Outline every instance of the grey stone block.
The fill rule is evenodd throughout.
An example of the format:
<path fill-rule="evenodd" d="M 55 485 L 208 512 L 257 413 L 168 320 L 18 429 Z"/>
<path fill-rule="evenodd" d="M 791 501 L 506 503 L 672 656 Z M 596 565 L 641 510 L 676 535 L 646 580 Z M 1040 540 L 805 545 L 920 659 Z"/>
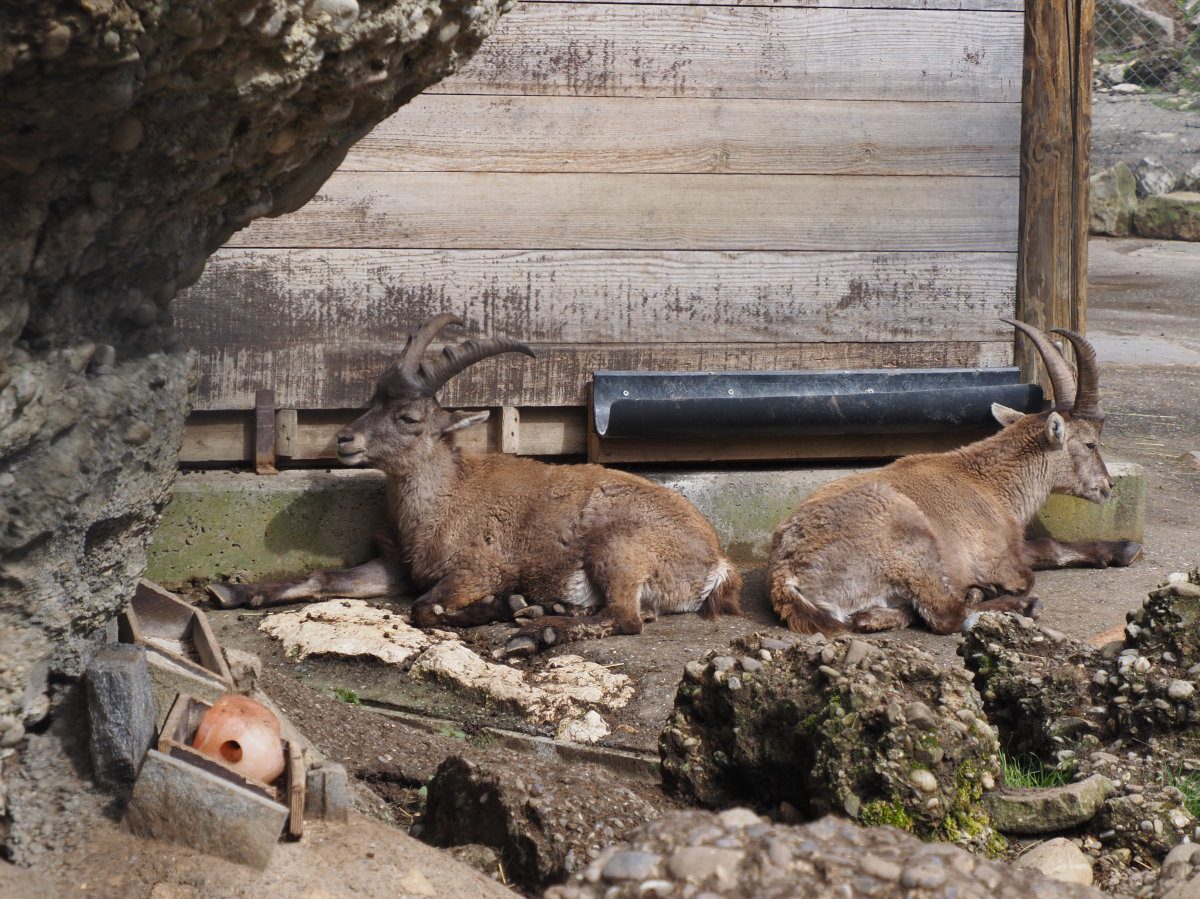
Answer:
<path fill-rule="evenodd" d="M 1050 788 L 1006 788 L 987 794 L 984 800 L 990 814 L 993 826 L 1004 833 L 1019 834 L 1057 833 L 1085 823 L 1095 817 L 1104 801 L 1115 792 L 1113 783 L 1103 775 L 1094 774 L 1084 780 Z"/>
<path fill-rule="evenodd" d="M 86 672 L 86 689 L 89 713 L 89 742 L 94 778 L 98 784 L 112 788 L 127 788 L 136 778 L 143 759 L 154 738 L 157 721 L 156 701 L 144 651 L 138 647 L 111 643 L 102 647 L 95 655 Z"/>
<path fill-rule="evenodd" d="M 124 819 L 134 833 L 183 845 L 237 862 L 261 868 L 267 865 L 282 831 L 288 814 L 286 807 L 198 767 L 155 750 L 149 750 Z"/>
<path fill-rule="evenodd" d="M 305 818 L 315 818 L 344 823 L 348 820 L 350 810 L 353 804 L 346 770 L 342 764 L 326 762 L 318 767 L 312 767 L 306 772 Z"/>

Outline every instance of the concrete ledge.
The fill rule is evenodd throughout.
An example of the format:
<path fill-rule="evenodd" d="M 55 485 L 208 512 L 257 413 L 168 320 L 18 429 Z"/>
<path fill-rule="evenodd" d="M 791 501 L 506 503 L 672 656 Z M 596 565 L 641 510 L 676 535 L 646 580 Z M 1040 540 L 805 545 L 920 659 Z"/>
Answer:
<path fill-rule="evenodd" d="M 379 472 L 358 470 L 292 471 L 273 476 L 223 472 L 190 473 L 179 479 L 173 502 L 166 508 L 150 550 L 148 577 L 167 585 L 239 574 L 255 580 L 314 568 L 355 565 L 373 556 L 371 536 L 384 522 L 384 478 Z M 650 471 L 642 474 L 687 496 L 713 524 L 723 545 L 737 562 L 753 566 L 766 562 L 773 532 L 802 499 L 821 486 L 863 468 L 825 467 L 713 471 Z M 1144 474 L 1140 466 L 1116 463 L 1109 466 L 1115 482 L 1114 496 L 1101 507 L 1065 497 L 1053 497 L 1034 524 L 1033 531 L 1065 539 L 1142 539 L 1145 497 Z"/>
<path fill-rule="evenodd" d="M 1143 467 L 1133 463 L 1113 462 L 1108 464 L 1109 472 L 1114 484 L 1113 492 L 1105 504 L 1099 505 L 1069 496 L 1051 496 L 1030 527 L 1030 534 L 1036 536 L 1050 536 L 1063 541 L 1107 540 L 1129 540 L 1141 543 L 1144 539 L 1146 490 L 1145 473 Z"/>

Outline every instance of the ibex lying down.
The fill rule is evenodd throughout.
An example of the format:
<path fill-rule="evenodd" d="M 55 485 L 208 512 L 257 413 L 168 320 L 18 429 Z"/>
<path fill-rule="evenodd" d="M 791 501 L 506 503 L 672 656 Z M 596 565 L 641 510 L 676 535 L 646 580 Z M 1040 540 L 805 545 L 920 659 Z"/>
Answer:
<path fill-rule="evenodd" d="M 343 464 L 376 466 L 386 473 L 397 560 L 380 559 L 346 571 L 317 571 L 298 583 L 243 585 L 213 583 L 208 589 L 223 606 L 260 606 L 337 597 L 371 598 L 403 592 L 406 579 L 423 593 L 411 609 L 417 626 L 473 626 L 514 615 L 513 593 L 545 606 L 560 603 L 589 614 L 540 617 L 527 622 L 507 644 L 506 654 L 520 656 L 559 641 L 612 634 L 638 634 L 657 613 L 698 612 L 707 617 L 739 611 L 740 574 L 721 552 L 713 528 L 692 504 L 675 492 L 635 476 L 594 465 L 549 465 L 527 458 L 499 454 L 475 455 L 454 448 L 452 433 L 488 419 L 488 412 L 447 412 L 435 395 L 454 376 L 485 357 L 513 351 L 534 355 L 526 345 L 506 338 L 473 340 L 445 348 L 441 358 L 422 362 L 423 352 L 440 331 L 460 319 L 444 313 L 428 320 L 410 338 L 397 364 L 383 376 L 366 413 L 337 436 L 338 455 Z"/>
<path fill-rule="evenodd" d="M 813 493 L 775 533 L 767 580 L 774 608 L 791 629 L 799 632 L 874 631 L 907 626 L 917 615 L 938 634 L 956 631 L 973 610 L 1005 610 L 1036 616 L 1042 603 L 1030 594 L 1036 568 L 1128 566 L 1140 553 L 1141 545 L 1125 541 L 1068 544 L 1051 539 L 1025 540 L 1025 528 L 1051 493 L 1063 493 L 1101 503 L 1113 487 L 1097 445 L 1102 427 L 1095 350 L 1077 333 L 1055 329 L 1074 344 L 1080 364 L 1077 391 L 1067 361 L 1043 334 L 1021 323 L 1003 319 L 1029 336 L 1046 364 L 1056 404 L 1052 411 L 1027 415 L 997 404 L 991 410 L 1004 429 L 995 435 L 955 451 L 906 457 L 877 471 L 844 478 Z M 973 606 L 967 602 L 971 594 L 987 600 Z"/>

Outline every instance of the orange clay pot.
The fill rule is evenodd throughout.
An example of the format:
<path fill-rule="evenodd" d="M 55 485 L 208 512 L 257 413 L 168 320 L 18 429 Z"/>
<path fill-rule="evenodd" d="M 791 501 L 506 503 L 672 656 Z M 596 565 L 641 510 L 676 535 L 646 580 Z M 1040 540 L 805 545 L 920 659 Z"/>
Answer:
<path fill-rule="evenodd" d="M 202 718 L 192 744 L 202 754 L 221 761 L 244 776 L 266 783 L 274 781 L 284 770 L 284 758 L 280 735 L 280 725 L 273 713 L 259 703 L 245 696 L 229 694 L 220 697 Z"/>

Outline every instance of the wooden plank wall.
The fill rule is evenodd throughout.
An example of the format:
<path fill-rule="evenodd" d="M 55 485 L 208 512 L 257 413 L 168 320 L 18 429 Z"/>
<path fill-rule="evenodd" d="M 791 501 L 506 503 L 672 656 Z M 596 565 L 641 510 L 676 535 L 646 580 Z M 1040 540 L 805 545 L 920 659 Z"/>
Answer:
<path fill-rule="evenodd" d="M 590 375 L 597 368 L 715 369 L 1005 365 L 1012 362 L 1012 331 L 996 319 L 1015 310 L 1023 17 L 1022 0 L 807 0 L 758 5 L 753 2 L 520 2 L 465 69 L 412 102 L 357 145 L 317 197 L 295 214 L 250 225 L 213 257 L 203 278 L 175 302 L 182 337 L 199 355 L 198 410 L 251 409 L 256 388 L 273 387 L 280 407 L 314 410 L 359 407 L 413 325 L 430 312 L 463 313 L 470 333 L 508 334 L 531 342 L 540 355 L 486 361 L 453 382 L 443 396 L 448 405 L 581 407 Z"/>

